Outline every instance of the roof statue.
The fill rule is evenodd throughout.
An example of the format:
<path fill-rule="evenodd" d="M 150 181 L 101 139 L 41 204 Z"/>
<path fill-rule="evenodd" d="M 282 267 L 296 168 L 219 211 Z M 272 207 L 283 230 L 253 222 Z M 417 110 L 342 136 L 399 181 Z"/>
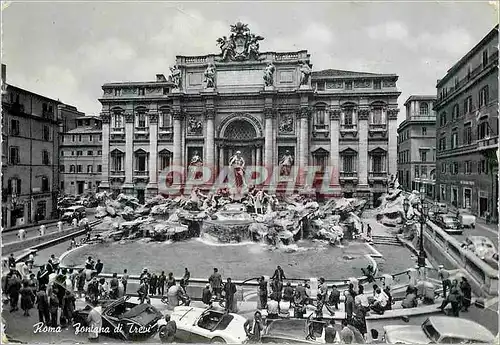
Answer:
<path fill-rule="evenodd" d="M 231 26 L 231 33 L 229 37 L 225 36 L 217 39 L 217 43 L 220 47 L 222 56 L 221 61 L 241 61 L 250 59 L 257 60 L 259 59 L 259 51 L 260 47 L 259 42 L 265 38 L 251 33 L 247 25 L 239 22 Z"/>

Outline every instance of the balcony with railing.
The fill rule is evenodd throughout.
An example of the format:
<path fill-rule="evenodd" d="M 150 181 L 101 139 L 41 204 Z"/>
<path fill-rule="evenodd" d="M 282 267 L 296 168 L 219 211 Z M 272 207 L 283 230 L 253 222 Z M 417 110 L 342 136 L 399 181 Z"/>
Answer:
<path fill-rule="evenodd" d="M 357 183 L 358 179 L 358 172 L 342 172 L 344 171 L 340 172 L 339 180 L 341 183 L 350 182 Z"/>
<path fill-rule="evenodd" d="M 349 136 L 354 138 L 355 137 L 357 136 L 357 125 L 355 124 L 341 124 L 340 129 L 341 138 L 342 137 Z"/>
<path fill-rule="evenodd" d="M 123 127 L 112 127 L 111 132 L 111 134 L 124 134 L 125 132 L 125 128 Z"/>
<path fill-rule="evenodd" d="M 477 144 L 477 150 L 480 151 L 488 150 L 493 149 L 498 149 L 498 136 L 490 136 L 480 139 L 478 139 Z"/>
<path fill-rule="evenodd" d="M 368 180 L 371 182 L 386 182 L 389 180 L 389 176 L 387 172 L 370 171 L 368 175 Z"/>
<path fill-rule="evenodd" d="M 173 133 L 173 127 L 171 126 L 163 126 L 159 127 L 159 133 L 162 134 L 166 134 Z"/>
<path fill-rule="evenodd" d="M 125 175 L 125 171 L 123 170 L 111 170 L 110 172 L 110 176 L 117 177 L 124 177 Z"/>
<path fill-rule="evenodd" d="M 134 176 L 149 176 L 149 171 L 145 170 L 135 170 L 134 172 Z"/>

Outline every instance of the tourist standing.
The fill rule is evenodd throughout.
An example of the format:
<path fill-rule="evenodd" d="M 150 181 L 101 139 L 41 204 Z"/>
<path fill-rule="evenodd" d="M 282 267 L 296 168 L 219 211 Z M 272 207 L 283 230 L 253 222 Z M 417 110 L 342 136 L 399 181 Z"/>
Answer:
<path fill-rule="evenodd" d="M 112 280 L 111 278 L 110 285 L 110 298 L 113 299 L 117 299 L 118 297 L 118 287 L 119 283 L 118 280 L 117 273 L 113 273 Z"/>
<path fill-rule="evenodd" d="M 158 281 L 158 278 L 156 274 L 154 272 L 151 277 L 150 282 L 149 294 L 152 295 L 156 294 L 157 285 Z"/>
<path fill-rule="evenodd" d="M 141 281 L 139 288 L 137 292 L 140 300 L 140 303 L 143 304 L 148 298 L 148 291 L 147 278 L 142 278 Z"/>
<path fill-rule="evenodd" d="M 286 302 L 292 302 L 293 300 L 294 291 L 292 286 L 290 282 L 287 282 L 283 292 L 283 300 Z"/>
<path fill-rule="evenodd" d="M 347 321 L 349 321 L 353 318 L 352 317 L 354 309 L 354 298 L 352 294 L 351 290 L 348 290 L 344 292 L 345 298 L 344 305 L 345 303 L 345 309 L 346 317 Z"/>
<path fill-rule="evenodd" d="M 172 272 L 169 272 L 168 277 L 166 281 L 166 287 L 167 293 L 170 288 L 170 287 L 175 285 L 176 283 L 175 279 Z"/>
<path fill-rule="evenodd" d="M 236 311 L 234 307 L 234 295 L 237 291 L 236 286 L 233 282 L 232 284 L 231 278 L 227 278 L 227 282 L 224 286 L 225 300 L 226 306 L 225 304 L 225 309 L 229 312 L 234 312 Z"/>
<path fill-rule="evenodd" d="M 260 342 L 261 338 L 261 334 L 264 329 L 262 317 L 260 311 L 256 311 L 254 314 L 253 320 L 249 319 L 244 323 L 244 329 L 249 341 L 252 342 L 256 343 Z"/>
<path fill-rule="evenodd" d="M 301 318 L 303 317 L 306 310 L 306 303 L 307 299 L 303 293 L 299 292 L 298 288 L 295 292 L 294 300 L 293 304 L 294 310 L 294 317 L 297 318 Z"/>
<path fill-rule="evenodd" d="M 67 324 L 72 325 L 73 317 L 75 309 L 75 305 L 76 299 L 74 295 L 71 291 L 67 290 L 66 291 L 62 301 L 62 314 L 66 320 Z"/>
<path fill-rule="evenodd" d="M 329 305 L 333 306 L 336 310 L 340 309 L 338 307 L 338 305 L 340 302 L 340 292 L 337 287 L 336 285 L 332 285 L 332 290 L 329 297 Z"/>
<path fill-rule="evenodd" d="M 340 333 L 341 343 L 346 344 L 350 344 L 353 342 L 354 338 L 354 334 L 352 330 L 348 327 L 348 323 L 346 319 L 342 320 L 342 325 L 343 327 Z"/>
<path fill-rule="evenodd" d="M 28 281 L 23 281 L 23 286 L 20 290 L 21 300 L 21 308 L 24 312 L 23 316 L 31 316 L 29 315 L 29 311 L 33 306 L 33 304 L 34 294 L 32 290 L 29 286 Z"/>
<path fill-rule="evenodd" d="M 124 291 L 124 295 L 126 295 L 128 279 L 129 277 L 127 269 L 124 269 L 124 272 L 121 279 L 123 286 Z"/>
<path fill-rule="evenodd" d="M 15 270 L 16 264 L 16 260 L 13 253 L 11 253 L 8 259 L 8 264 L 9 268 L 14 268 Z"/>
<path fill-rule="evenodd" d="M 451 303 L 452 309 L 452 315 L 456 317 L 458 317 L 459 316 L 460 304 L 461 297 L 459 288 L 457 280 L 453 280 L 451 284 L 449 293 L 446 299 L 443 300 L 442 304 L 437 308 L 443 310 L 444 312 L 444 308 L 449 304 L 447 303 Z"/>
<path fill-rule="evenodd" d="M 440 280 L 441 278 L 442 284 L 443 294 L 443 298 L 445 298 L 446 300 L 447 289 L 450 285 L 450 283 L 451 283 L 449 279 L 450 275 L 449 271 L 445 269 L 443 265 L 439 265 L 438 268 L 438 276 Z"/>
<path fill-rule="evenodd" d="M 57 327 L 58 325 L 58 310 L 60 305 L 59 300 L 57 296 L 54 292 L 53 289 L 49 296 L 49 308 L 51 324 L 52 327 Z"/>
<path fill-rule="evenodd" d="M 185 268 L 184 277 L 183 275 L 184 282 L 186 286 L 189 284 L 190 274 L 189 270 L 187 269 L 189 268 Z"/>
<path fill-rule="evenodd" d="M 260 307 L 261 309 L 265 309 L 267 306 L 268 289 L 267 285 L 268 285 L 263 276 L 261 276 L 258 281 L 259 285 L 259 293 Z"/>
<path fill-rule="evenodd" d="M 91 310 L 87 318 L 87 322 L 89 326 L 89 331 L 88 336 L 89 342 L 99 342 L 99 332 L 102 327 L 102 317 L 101 315 L 102 311 L 102 307 L 97 305 L 98 304 L 94 304 L 94 306 Z"/>
<path fill-rule="evenodd" d="M 85 264 L 85 269 L 89 270 L 93 270 L 94 268 L 94 264 L 91 256 L 89 256 L 86 261 Z"/>
<path fill-rule="evenodd" d="M 98 275 L 102 272 L 103 268 L 103 264 L 100 259 L 97 259 L 97 262 L 95 266 L 95 269 Z"/>
<path fill-rule="evenodd" d="M 214 268 L 214 272 L 209 278 L 209 282 L 211 286 L 213 293 L 218 297 L 216 298 L 221 298 L 222 286 L 222 278 L 217 268 Z"/>
<path fill-rule="evenodd" d="M 206 284 L 206 285 L 202 292 L 202 302 L 207 305 L 211 305 L 212 303 L 212 294 L 210 288 L 210 284 Z"/>
<path fill-rule="evenodd" d="M 19 295 L 21 287 L 21 280 L 17 274 L 13 273 L 10 278 L 7 278 L 7 289 L 9 297 L 11 309 L 10 312 L 18 311 Z"/>
<path fill-rule="evenodd" d="M 50 326 L 50 317 L 49 304 L 48 297 L 46 293 L 46 288 L 43 284 L 39 288 L 39 290 L 36 295 L 36 301 L 38 312 L 39 318 L 39 322 L 41 322 L 48 326 L 49 324 Z"/>
<path fill-rule="evenodd" d="M 167 277 L 166 276 L 164 271 L 163 270 L 158 278 L 158 294 L 162 296 L 164 295 L 165 285 Z"/>
<path fill-rule="evenodd" d="M 276 279 L 280 281 L 281 283 L 285 278 L 286 280 L 285 274 L 282 268 L 278 265 L 272 277 L 271 278 L 272 280 Z"/>
<path fill-rule="evenodd" d="M 335 329 L 335 320 L 333 319 L 331 319 L 327 326 L 325 328 L 325 343 L 335 343 L 336 333 L 337 333 Z"/>
<path fill-rule="evenodd" d="M 466 277 L 462 277 L 462 281 L 460 283 L 460 288 L 462 296 L 462 310 L 463 312 L 467 312 L 471 304 L 471 297 L 472 292 L 471 291 L 471 286 Z"/>

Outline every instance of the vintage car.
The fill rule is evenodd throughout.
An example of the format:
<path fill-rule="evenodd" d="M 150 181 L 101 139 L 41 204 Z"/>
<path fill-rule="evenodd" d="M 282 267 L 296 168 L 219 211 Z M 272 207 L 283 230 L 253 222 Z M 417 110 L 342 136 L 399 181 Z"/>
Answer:
<path fill-rule="evenodd" d="M 324 321 L 319 321 L 307 319 L 279 319 L 275 320 L 268 320 L 268 324 L 261 337 L 261 343 L 287 343 L 312 344 L 325 343 L 325 334 L 324 330 L 326 325 Z"/>
<path fill-rule="evenodd" d="M 487 258 L 492 258 L 497 251 L 493 242 L 489 238 L 482 236 L 468 236 L 463 244 L 463 247 L 471 251 L 478 256 L 481 260 L 485 260 Z"/>
<path fill-rule="evenodd" d="M 61 218 L 62 221 L 65 221 L 72 222 L 73 218 L 81 219 L 82 218 L 86 216 L 86 211 L 84 206 L 72 206 L 65 209 L 63 214 Z"/>
<path fill-rule="evenodd" d="M 473 321 L 461 318 L 442 316 L 431 316 L 420 326 L 398 325 L 384 326 L 384 332 L 385 342 L 392 344 L 418 344 L 441 343 L 451 344 L 476 343 L 493 343 L 495 337 L 490 331 L 483 326 Z"/>
<path fill-rule="evenodd" d="M 153 336 L 158 332 L 157 325 L 158 321 L 164 317 L 154 306 L 147 304 L 139 304 L 129 301 L 129 297 L 123 297 L 117 300 L 101 301 L 102 311 L 102 330 L 101 334 L 122 340 L 143 340 Z M 75 311 L 74 322 L 74 327 L 78 326 L 83 327 L 87 326 L 87 318 L 92 308 L 91 304 Z"/>
<path fill-rule="evenodd" d="M 246 318 L 240 315 L 217 310 L 185 306 L 175 307 L 171 315 L 171 320 L 176 321 L 177 331 L 174 337 L 181 342 L 200 343 L 212 342 L 213 343 L 229 343 L 236 344 L 245 342 L 247 338 L 244 328 Z"/>
<path fill-rule="evenodd" d="M 461 225 L 458 219 L 457 218 L 450 215 L 437 215 L 435 221 L 436 225 L 440 227 L 446 232 L 450 234 L 462 234 L 463 232 Z"/>

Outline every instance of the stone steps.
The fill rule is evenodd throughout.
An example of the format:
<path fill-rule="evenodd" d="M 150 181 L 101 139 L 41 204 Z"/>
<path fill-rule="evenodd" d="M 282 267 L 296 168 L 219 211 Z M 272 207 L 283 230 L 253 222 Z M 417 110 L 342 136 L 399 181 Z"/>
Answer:
<path fill-rule="evenodd" d="M 378 245 L 376 244 L 383 245 L 391 245 L 402 246 L 402 244 L 396 236 L 390 235 L 374 235 L 373 237 L 372 235 L 372 240 L 373 244 Z"/>

